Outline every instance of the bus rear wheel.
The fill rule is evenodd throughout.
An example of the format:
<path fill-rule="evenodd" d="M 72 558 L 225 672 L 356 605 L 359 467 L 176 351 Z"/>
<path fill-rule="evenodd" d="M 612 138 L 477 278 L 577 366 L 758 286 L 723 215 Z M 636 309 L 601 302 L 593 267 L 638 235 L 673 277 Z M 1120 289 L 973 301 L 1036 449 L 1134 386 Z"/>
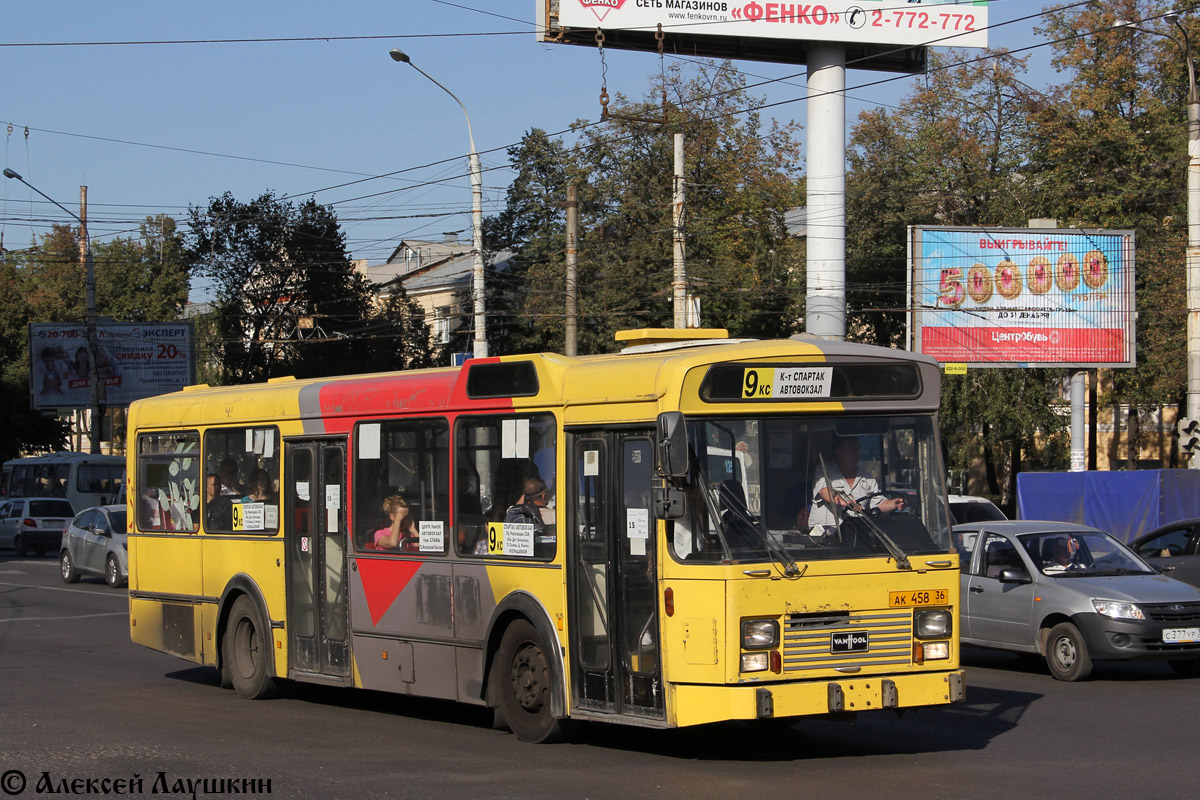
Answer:
<path fill-rule="evenodd" d="M 521 740 L 534 743 L 564 741 L 574 729 L 571 720 L 554 718 L 552 707 L 552 675 L 542 638 L 532 624 L 522 619 L 515 621 L 505 630 L 497 656 L 498 668 L 494 673 L 501 682 L 500 691 L 501 710 L 509 727 Z"/>
<path fill-rule="evenodd" d="M 249 597 L 242 595 L 233 604 L 223 638 L 222 652 L 224 667 L 236 692 L 245 699 L 263 699 L 274 695 L 276 686 L 269 669 L 271 662 L 271 637 L 267 628 L 262 622 L 257 605 Z"/>

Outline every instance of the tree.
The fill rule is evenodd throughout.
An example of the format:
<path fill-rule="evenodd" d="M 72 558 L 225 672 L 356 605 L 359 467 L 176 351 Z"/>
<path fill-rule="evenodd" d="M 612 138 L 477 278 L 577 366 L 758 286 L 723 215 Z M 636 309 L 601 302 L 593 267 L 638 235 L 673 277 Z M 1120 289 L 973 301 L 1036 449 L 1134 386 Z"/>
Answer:
<path fill-rule="evenodd" d="M 28 325 L 33 315 L 20 269 L 24 256 L 0 255 L 0 297 L 6 298 L 0 305 L 0 461 L 15 457 L 26 450 L 61 450 L 65 445 L 68 429 L 66 421 L 30 409 L 28 345 Z"/>
<path fill-rule="evenodd" d="M 288 374 L 303 377 L 409 368 L 433 363 L 428 331 L 419 308 L 397 286 L 389 302 L 377 307 L 370 282 L 352 268 L 334 211 L 309 199 L 298 206 L 267 193 L 245 204 L 227 193 L 203 207 L 190 207 L 186 249 L 200 273 L 212 281 L 215 294 L 214 323 L 219 339 L 213 344 L 225 383 L 262 381 L 274 375 Z"/>
<path fill-rule="evenodd" d="M 1038 117 L 1029 177 L 1042 215 L 1056 217 L 1072 227 L 1132 228 L 1137 235 L 1137 370 L 1115 370 L 1112 392 L 1102 401 L 1130 405 L 1130 459 L 1136 467 L 1141 419 L 1166 402 L 1183 404 L 1186 385 L 1186 300 L 1184 259 L 1187 240 L 1185 182 L 1185 118 L 1187 79 L 1182 48 L 1168 38 L 1113 25 L 1117 19 L 1140 21 L 1137 27 L 1171 35 L 1177 32 L 1161 18 L 1173 5 L 1159 0 L 1120 0 L 1101 6 L 1074 6 L 1047 15 L 1043 33 L 1056 41 L 1055 67 L 1072 75 L 1057 104 L 1043 106 Z M 1190 17 L 1183 18 L 1193 42 L 1200 31 Z"/>
<path fill-rule="evenodd" d="M 1032 203 L 1022 179 L 1032 130 L 1028 118 L 1047 98 L 1021 82 L 1025 61 L 997 51 L 989 59 L 952 67 L 935 55 L 926 81 L 894 111 L 878 110 L 864 113 L 851 133 L 850 174 L 847 181 L 847 234 L 848 328 L 853 338 L 890 346 L 902 345 L 906 313 L 907 226 L 916 225 L 1024 226 Z M 1022 463 L 1050 466 L 1062 459 L 1064 417 L 1056 412 L 1061 370 L 986 369 L 944 379 L 941 425 L 950 467 L 966 470 L 981 450 L 991 494 L 1011 494 Z"/>
<path fill-rule="evenodd" d="M 673 133 L 685 133 L 687 271 L 690 291 L 701 299 L 704 325 L 728 327 L 734 335 L 775 336 L 793 332 L 798 309 L 794 287 L 801 276 L 801 247 L 785 233 L 784 213 L 798 202 L 796 125 L 771 126 L 764 131 L 758 114 L 745 111 L 759 103 L 746 90 L 744 77 L 729 63 L 700 62 L 690 74 L 676 66 L 663 75 L 670 103 L 665 125 L 621 119 L 663 113 L 656 100 L 662 87 L 654 87 L 645 102 L 633 103 L 618 95 L 612 109 L 618 116 L 601 127 L 577 123 L 578 140 L 568 148 L 548 140 L 541 132 L 532 132 L 509 154 L 518 176 L 504 212 L 489 225 L 493 250 L 510 249 L 518 261 L 507 288 L 514 327 L 522 331 L 516 346 L 561 347 L 565 283 L 562 204 L 568 182 L 578 185 L 580 202 L 577 275 L 579 290 L 579 352 L 601 352 L 614 349 L 613 332 L 624 327 L 672 326 Z"/>

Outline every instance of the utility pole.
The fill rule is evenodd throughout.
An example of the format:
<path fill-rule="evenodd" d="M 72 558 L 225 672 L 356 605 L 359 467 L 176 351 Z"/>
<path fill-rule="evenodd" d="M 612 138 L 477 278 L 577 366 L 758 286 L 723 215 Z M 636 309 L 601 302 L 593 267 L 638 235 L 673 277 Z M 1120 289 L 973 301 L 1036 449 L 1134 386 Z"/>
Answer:
<path fill-rule="evenodd" d="M 89 358 L 90 410 L 90 453 L 100 454 L 100 440 L 102 432 L 102 410 L 103 388 L 100 383 L 97 359 L 99 350 L 98 339 L 94 265 L 87 228 L 87 186 L 80 186 L 80 212 L 79 219 L 81 228 L 79 245 L 81 261 L 85 271 L 86 295 L 86 332 Z"/>
<path fill-rule="evenodd" d="M 573 357 L 577 355 L 577 223 L 578 211 L 577 186 L 567 186 L 566 216 L 566 310 L 564 355 Z"/>
<path fill-rule="evenodd" d="M 674 186 L 673 209 L 673 279 L 672 284 L 674 329 L 688 328 L 687 280 L 685 259 L 684 212 L 685 199 L 684 186 L 684 138 L 682 133 L 675 133 L 674 138 Z"/>

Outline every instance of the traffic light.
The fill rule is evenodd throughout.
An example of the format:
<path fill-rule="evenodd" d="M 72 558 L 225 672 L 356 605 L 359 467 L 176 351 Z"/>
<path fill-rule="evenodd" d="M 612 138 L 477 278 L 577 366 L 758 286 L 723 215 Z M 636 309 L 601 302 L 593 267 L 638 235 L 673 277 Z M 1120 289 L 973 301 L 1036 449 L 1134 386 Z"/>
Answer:
<path fill-rule="evenodd" d="M 1179 420 L 1177 424 L 1177 433 L 1179 440 L 1181 451 L 1189 454 L 1194 452 L 1200 450 L 1200 420 L 1193 418 L 1184 417 Z"/>

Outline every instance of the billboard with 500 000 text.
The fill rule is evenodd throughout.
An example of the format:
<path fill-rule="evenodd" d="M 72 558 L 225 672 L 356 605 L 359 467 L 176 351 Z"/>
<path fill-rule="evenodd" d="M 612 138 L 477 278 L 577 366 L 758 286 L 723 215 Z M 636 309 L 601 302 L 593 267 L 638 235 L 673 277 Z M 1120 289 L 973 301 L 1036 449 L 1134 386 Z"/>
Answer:
<path fill-rule="evenodd" d="M 910 227 L 910 273 L 912 349 L 945 362 L 997 366 L 1135 366 L 1134 232 L 1128 231 L 1057 229 Z"/>

